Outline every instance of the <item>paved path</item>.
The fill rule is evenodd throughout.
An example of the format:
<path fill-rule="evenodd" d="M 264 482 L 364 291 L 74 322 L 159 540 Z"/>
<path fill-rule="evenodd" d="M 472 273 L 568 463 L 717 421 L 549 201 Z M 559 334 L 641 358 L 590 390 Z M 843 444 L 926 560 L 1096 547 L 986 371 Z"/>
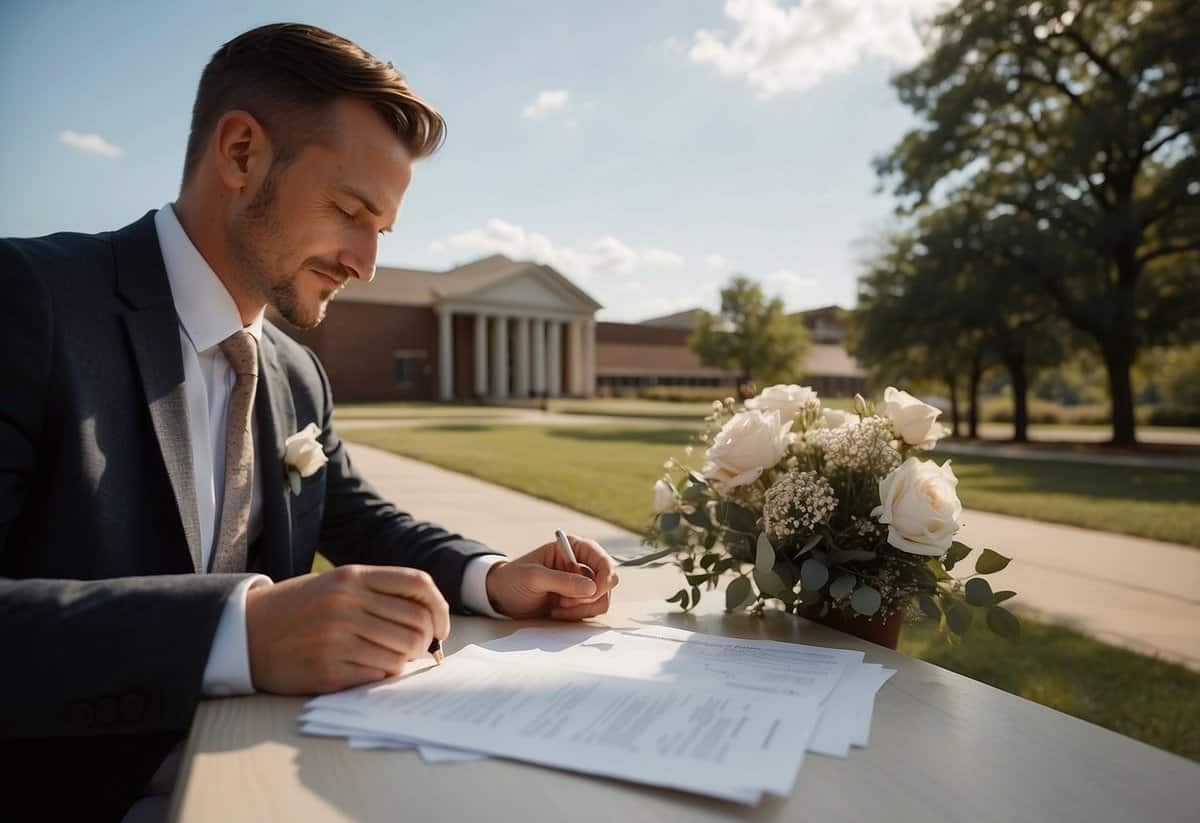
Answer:
<path fill-rule="evenodd" d="M 1008 569 L 989 577 L 995 589 L 1011 589 L 1020 592 L 1011 605 L 1109 642 L 1177 661 L 1200 671 L 1200 550 L 1160 542 L 971 511 L 964 515 L 963 541 L 978 548 L 991 547 L 1015 559 Z M 596 518 L 474 478 L 358 444 L 348 444 L 354 461 L 381 492 L 418 517 L 433 520 L 513 555 L 535 548 L 526 544 L 528 534 L 543 534 L 550 540 L 555 528 L 597 539 L 617 557 L 632 557 L 642 551 L 639 536 Z"/>

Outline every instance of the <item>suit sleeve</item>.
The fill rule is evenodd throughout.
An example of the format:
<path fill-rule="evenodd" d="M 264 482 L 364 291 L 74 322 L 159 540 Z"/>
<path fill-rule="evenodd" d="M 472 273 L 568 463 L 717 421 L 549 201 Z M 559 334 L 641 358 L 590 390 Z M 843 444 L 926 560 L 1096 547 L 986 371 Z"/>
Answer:
<path fill-rule="evenodd" d="M 201 692 L 202 673 L 226 597 L 246 575 L 191 575 L 136 577 L 106 580 L 19 579 L 2 576 L 13 554 L 35 552 L 37 547 L 15 545 L 23 509 L 36 504 L 39 455 L 52 448 L 45 426 L 55 382 L 53 304 L 45 284 L 36 274 L 18 243 L 0 240 L 0 360 L 0 647 L 3 651 L 4 673 L 0 687 L 0 739 L 182 730 L 187 729 Z"/>
<path fill-rule="evenodd" d="M 328 460 L 327 466 L 325 511 L 321 531 L 321 551 L 336 565 L 355 563 L 410 566 L 429 572 L 453 611 L 467 611 L 462 599 L 462 581 L 467 562 L 475 557 L 500 554 L 493 549 L 434 524 L 416 519 L 383 498 L 354 468 L 344 445 L 332 427 L 333 399 L 328 377 L 315 355 L 306 349 L 320 376 L 323 398 L 321 441 Z"/>

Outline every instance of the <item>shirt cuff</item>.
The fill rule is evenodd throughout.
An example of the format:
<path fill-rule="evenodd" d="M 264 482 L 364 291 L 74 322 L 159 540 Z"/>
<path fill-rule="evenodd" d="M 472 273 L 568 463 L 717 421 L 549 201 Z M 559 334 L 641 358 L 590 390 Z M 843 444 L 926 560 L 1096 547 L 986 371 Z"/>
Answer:
<path fill-rule="evenodd" d="M 497 619 L 509 619 L 504 615 L 498 612 L 491 605 L 486 588 L 487 574 L 495 564 L 506 561 L 508 558 L 502 555 L 482 555 L 470 559 L 465 568 L 462 580 L 461 597 L 464 606 L 470 611 Z"/>
<path fill-rule="evenodd" d="M 242 581 L 229 595 L 216 630 L 202 679 L 202 693 L 208 696 L 224 696 L 252 694 L 255 690 L 251 677 L 245 611 L 247 594 L 250 589 L 262 585 L 272 585 L 271 579 L 265 575 L 255 574 Z"/>

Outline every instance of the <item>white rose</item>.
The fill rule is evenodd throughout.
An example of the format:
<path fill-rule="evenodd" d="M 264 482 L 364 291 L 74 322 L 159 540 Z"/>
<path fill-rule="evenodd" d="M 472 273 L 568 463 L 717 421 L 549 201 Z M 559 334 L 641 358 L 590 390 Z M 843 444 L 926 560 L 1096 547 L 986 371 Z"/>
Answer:
<path fill-rule="evenodd" d="M 938 440 L 948 433 L 945 427 L 936 421 L 941 412 L 936 408 L 923 402 L 906 392 L 888 386 L 885 392 L 881 411 L 884 417 L 889 419 L 897 436 L 909 445 L 924 449 L 932 449 Z"/>
<path fill-rule="evenodd" d="M 767 412 L 777 410 L 784 421 L 797 417 L 804 408 L 818 408 L 820 403 L 817 393 L 810 387 L 791 384 L 779 384 L 767 388 L 755 397 L 745 402 L 746 408 Z"/>
<path fill-rule="evenodd" d="M 285 464 L 295 469 L 303 477 L 309 477 L 327 463 L 327 458 L 318 439 L 321 429 L 314 423 L 309 423 L 304 429 L 288 437 L 285 442 L 285 449 L 284 460 Z"/>
<path fill-rule="evenodd" d="M 837 429 L 855 422 L 855 415 L 845 411 L 829 408 L 825 408 L 822 412 L 822 416 L 816 420 L 812 427 L 815 429 Z"/>
<path fill-rule="evenodd" d="M 948 460 L 940 467 L 933 462 L 911 457 L 879 481 L 881 504 L 872 511 L 872 515 L 888 526 L 888 543 L 896 548 L 914 554 L 939 557 L 949 549 L 959 528 L 962 506 L 956 492 L 957 479 Z"/>
<path fill-rule="evenodd" d="M 721 487 L 730 488 L 749 484 L 758 479 L 765 469 L 775 466 L 786 454 L 795 436 L 791 435 L 792 420 L 782 422 L 779 411 L 764 412 L 757 410 L 739 412 L 727 421 L 715 438 L 713 446 L 706 451 L 707 462 L 702 471 L 703 476 Z"/>
<path fill-rule="evenodd" d="M 652 510 L 654 514 L 662 514 L 677 511 L 679 507 L 676 493 L 673 487 L 664 480 L 660 479 L 653 486 L 653 501 Z"/>

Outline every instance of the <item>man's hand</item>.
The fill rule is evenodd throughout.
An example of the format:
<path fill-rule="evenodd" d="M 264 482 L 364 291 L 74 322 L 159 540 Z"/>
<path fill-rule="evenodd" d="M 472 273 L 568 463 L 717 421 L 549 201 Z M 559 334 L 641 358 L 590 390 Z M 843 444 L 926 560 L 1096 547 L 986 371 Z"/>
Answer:
<path fill-rule="evenodd" d="M 310 574 L 248 591 L 246 605 L 246 624 L 252 681 L 257 689 L 280 694 L 309 694 L 332 692 L 400 673 L 406 661 L 425 655 L 433 638 L 446 639 L 450 626 L 448 605 L 428 574 L 412 568 L 348 565 L 323 574 Z"/>
<path fill-rule="evenodd" d="M 497 563 L 489 570 L 486 580 L 487 595 L 494 608 L 504 615 L 515 618 L 549 617 L 562 620 L 579 620 L 605 613 L 610 605 L 610 592 L 619 583 L 613 559 L 594 541 L 568 535 L 575 557 L 594 572 L 594 580 L 587 576 L 567 558 L 556 541 L 549 542 L 513 561 Z"/>

